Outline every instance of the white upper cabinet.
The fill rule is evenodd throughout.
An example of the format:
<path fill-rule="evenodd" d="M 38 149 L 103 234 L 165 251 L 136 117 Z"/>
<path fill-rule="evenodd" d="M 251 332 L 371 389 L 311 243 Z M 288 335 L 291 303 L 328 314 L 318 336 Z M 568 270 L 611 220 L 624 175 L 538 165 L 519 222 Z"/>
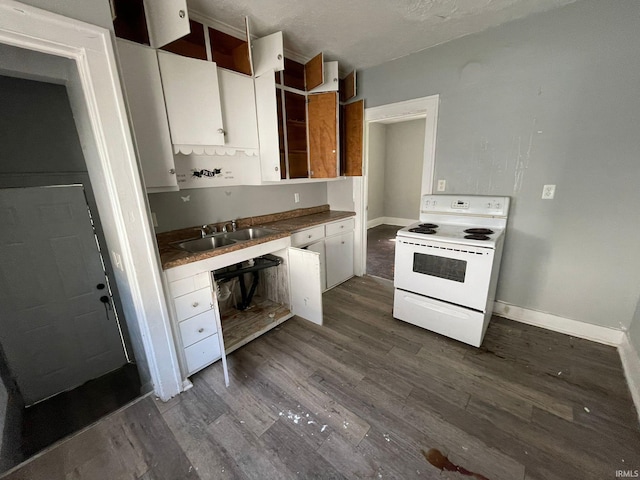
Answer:
<path fill-rule="evenodd" d="M 339 87 L 339 70 L 337 61 L 330 62 L 323 62 L 323 80 L 324 80 L 322 84 L 310 90 L 309 93 L 320 93 L 325 92 L 338 91 Z"/>
<path fill-rule="evenodd" d="M 282 32 L 278 32 L 259 39 L 251 39 L 250 26 L 249 18 L 245 17 L 246 36 L 249 43 L 249 49 L 254 77 L 259 77 L 268 72 L 280 71 L 284 70 L 284 59 L 283 36 Z"/>
<path fill-rule="evenodd" d="M 225 146 L 234 148 L 253 150 L 257 155 L 258 145 L 258 134 L 256 114 L 256 106 L 254 90 L 254 83 L 252 78 L 242 74 L 223 69 L 218 69 L 218 75 L 222 108 L 223 123 L 225 127 Z"/>
<path fill-rule="evenodd" d="M 188 14 L 186 0 L 144 0 L 144 7 L 151 48 L 159 48 L 190 33 L 189 19 Z"/>
<path fill-rule="evenodd" d="M 225 131 L 222 119 L 222 114 L 218 80 L 218 72 L 216 64 L 212 62 L 184 57 L 162 51 L 157 51 L 172 141 L 175 153 L 192 153 L 192 150 L 208 146 L 225 146 Z"/>
<path fill-rule="evenodd" d="M 125 90 L 140 162 L 147 191 L 152 192 L 178 190 L 175 172 L 174 160 L 168 123 L 163 95 L 157 56 L 155 50 L 142 45 L 118 39 L 117 44 Z"/>
<path fill-rule="evenodd" d="M 273 73 L 255 78 L 255 95 L 258 124 L 259 140 L 261 175 L 262 181 L 281 181 L 280 162 L 280 151 L 278 130 L 277 100 L 276 93 L 275 78 Z"/>

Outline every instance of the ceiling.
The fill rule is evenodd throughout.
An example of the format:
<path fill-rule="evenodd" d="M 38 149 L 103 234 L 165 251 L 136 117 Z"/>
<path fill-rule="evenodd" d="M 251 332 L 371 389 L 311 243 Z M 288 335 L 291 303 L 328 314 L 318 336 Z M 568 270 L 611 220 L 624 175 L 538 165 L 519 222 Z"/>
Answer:
<path fill-rule="evenodd" d="M 296 53 L 305 60 L 323 50 L 326 60 L 339 60 L 341 72 L 369 67 L 516 19 L 572 3 L 576 0 L 314 0 L 188 0 L 189 9 L 234 28 L 244 30 L 244 16 L 249 15 L 251 22 L 251 33 L 259 37 L 278 31 L 284 31 L 285 50 Z"/>

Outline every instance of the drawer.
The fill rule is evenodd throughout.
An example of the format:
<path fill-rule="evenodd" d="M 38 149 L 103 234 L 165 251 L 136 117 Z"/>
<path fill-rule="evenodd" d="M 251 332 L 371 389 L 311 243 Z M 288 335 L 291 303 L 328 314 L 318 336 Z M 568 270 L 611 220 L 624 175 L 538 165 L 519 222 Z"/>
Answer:
<path fill-rule="evenodd" d="M 214 334 L 184 349 L 184 350 L 188 373 L 189 375 L 201 368 L 221 358 L 221 353 L 218 335 Z"/>
<path fill-rule="evenodd" d="M 313 243 L 319 239 L 324 238 L 325 234 L 325 229 L 324 225 L 320 225 L 291 234 L 291 244 L 295 247 L 308 244 Z"/>
<path fill-rule="evenodd" d="M 170 283 L 171 296 L 175 298 L 195 291 L 210 286 L 210 272 L 204 272 L 199 274 L 179 280 Z"/>
<path fill-rule="evenodd" d="M 355 224 L 354 218 L 350 218 L 337 222 L 331 223 L 326 225 L 326 236 L 330 236 L 346 232 L 353 231 Z"/>
<path fill-rule="evenodd" d="M 209 287 L 184 295 L 174 299 L 174 301 L 178 322 L 199 314 L 212 308 L 212 293 Z"/>
<path fill-rule="evenodd" d="M 183 347 L 187 347 L 213 334 L 217 333 L 217 326 L 215 316 L 215 311 L 212 309 L 183 321 L 179 325 Z"/>

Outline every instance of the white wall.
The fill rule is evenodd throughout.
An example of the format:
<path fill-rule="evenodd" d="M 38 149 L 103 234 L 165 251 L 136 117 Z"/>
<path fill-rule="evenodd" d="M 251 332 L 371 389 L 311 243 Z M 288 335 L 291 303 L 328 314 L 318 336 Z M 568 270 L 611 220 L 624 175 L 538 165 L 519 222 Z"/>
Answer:
<path fill-rule="evenodd" d="M 513 201 L 496 299 L 518 306 L 617 329 L 629 326 L 637 308 L 640 281 L 640 222 L 635 221 L 640 200 L 640 176 L 638 120 L 640 109 L 640 63 L 636 60 L 640 49 L 640 3 L 634 0 L 603 1 L 585 0 L 428 49 L 360 72 L 359 95 L 372 107 L 440 93 L 435 178 L 447 180 L 447 193 L 509 195 Z M 556 197 L 553 201 L 540 199 L 544 184 L 557 184 Z"/>
<path fill-rule="evenodd" d="M 419 119 L 410 121 L 388 124 L 387 126 L 385 164 L 384 209 L 384 217 L 417 220 L 419 216 L 423 165 L 424 161 L 425 119 Z"/>
<path fill-rule="evenodd" d="M 19 0 L 23 3 L 39 8 L 63 15 L 67 17 L 79 20 L 113 30 L 113 26 L 111 16 L 111 12 L 108 0 Z"/>
<path fill-rule="evenodd" d="M 639 299 L 636 307 L 634 316 L 630 326 L 628 334 L 630 341 L 636 352 L 640 357 L 640 299 Z M 640 383 L 640 379 L 638 379 L 639 384 Z"/>
<path fill-rule="evenodd" d="M 368 160 L 367 169 L 368 195 L 368 208 L 367 213 L 369 221 L 385 216 L 384 204 L 385 198 L 385 165 L 387 125 L 379 123 L 372 123 L 369 125 L 368 146 Z"/>
<path fill-rule="evenodd" d="M 193 189 L 176 192 L 158 193 L 148 195 L 151 211 L 155 213 L 158 221 L 157 232 L 163 232 L 192 226 L 219 222 L 232 219 L 266 214 L 327 204 L 327 187 L 325 182 L 303 184 L 246 187 L 217 187 Z M 294 203 L 294 193 L 299 193 L 300 203 Z"/>

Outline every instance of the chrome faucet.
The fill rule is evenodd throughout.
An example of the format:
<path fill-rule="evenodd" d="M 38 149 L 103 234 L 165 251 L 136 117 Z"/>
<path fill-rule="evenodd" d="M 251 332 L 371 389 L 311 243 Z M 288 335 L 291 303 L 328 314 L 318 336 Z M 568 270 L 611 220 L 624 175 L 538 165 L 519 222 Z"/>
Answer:
<path fill-rule="evenodd" d="M 234 232 L 237 230 L 237 225 L 236 220 L 231 220 L 233 221 L 228 222 L 223 225 L 222 230 L 224 232 L 228 232 L 227 225 L 231 225 L 231 231 Z"/>
<path fill-rule="evenodd" d="M 216 226 L 212 226 L 205 224 L 200 227 L 201 234 L 201 238 L 204 238 L 209 235 L 217 232 L 217 230 Z"/>

